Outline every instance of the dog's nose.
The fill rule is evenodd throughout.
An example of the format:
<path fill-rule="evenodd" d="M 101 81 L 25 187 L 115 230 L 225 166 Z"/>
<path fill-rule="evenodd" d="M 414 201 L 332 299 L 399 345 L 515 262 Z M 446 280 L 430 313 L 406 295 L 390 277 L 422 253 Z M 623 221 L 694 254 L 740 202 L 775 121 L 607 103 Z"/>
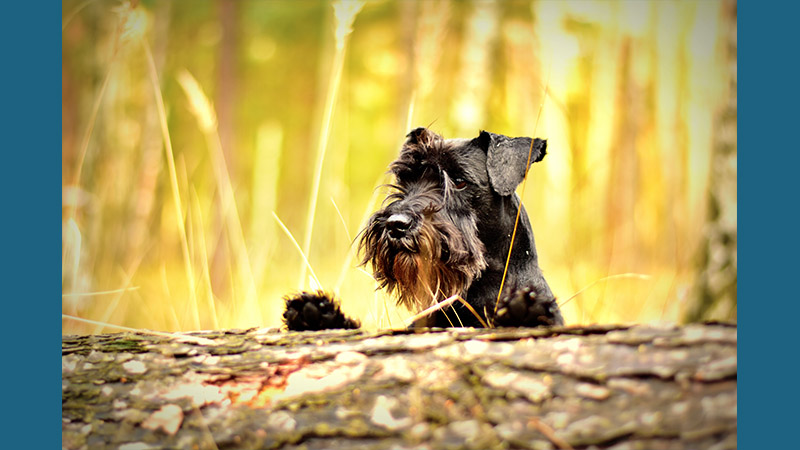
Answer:
<path fill-rule="evenodd" d="M 392 238 L 398 239 L 403 237 L 412 225 L 412 219 L 408 215 L 400 213 L 394 213 L 386 220 L 386 227 L 389 234 Z"/>

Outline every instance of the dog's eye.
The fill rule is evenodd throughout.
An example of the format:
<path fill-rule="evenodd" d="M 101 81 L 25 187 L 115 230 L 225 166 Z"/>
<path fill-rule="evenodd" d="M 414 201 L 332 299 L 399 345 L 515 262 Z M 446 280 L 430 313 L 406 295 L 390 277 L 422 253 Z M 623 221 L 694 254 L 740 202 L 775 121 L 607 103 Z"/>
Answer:
<path fill-rule="evenodd" d="M 466 180 L 462 178 L 454 178 L 453 181 L 454 185 L 457 190 L 461 190 L 465 188 L 466 188 L 467 184 Z"/>

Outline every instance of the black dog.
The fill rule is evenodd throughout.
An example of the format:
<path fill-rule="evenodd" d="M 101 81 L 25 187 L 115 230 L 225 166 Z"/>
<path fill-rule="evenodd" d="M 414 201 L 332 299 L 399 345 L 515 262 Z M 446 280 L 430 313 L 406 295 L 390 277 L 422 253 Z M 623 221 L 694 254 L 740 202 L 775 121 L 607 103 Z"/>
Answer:
<path fill-rule="evenodd" d="M 526 212 L 514 190 L 524 178 L 531 163 L 541 161 L 546 153 L 546 141 L 523 137 L 513 138 L 483 131 L 474 139 L 446 139 L 425 128 L 418 128 L 409 133 L 398 158 L 389 168 L 396 180 L 385 207 L 374 214 L 361 234 L 359 247 L 364 256 L 363 264 L 370 263 L 379 286 L 398 296 L 399 303 L 415 311 L 421 311 L 451 296 L 460 296 L 470 307 L 458 301 L 416 322 L 414 326 L 520 326 L 563 325 L 563 319 L 552 293 L 539 268 L 532 229 Z M 357 328 L 358 322 L 344 316 L 336 302 L 323 292 L 305 293 L 287 297 L 284 321 L 290 330 L 310 330 L 332 328 Z M 512 235 L 516 237 L 509 257 Z"/>

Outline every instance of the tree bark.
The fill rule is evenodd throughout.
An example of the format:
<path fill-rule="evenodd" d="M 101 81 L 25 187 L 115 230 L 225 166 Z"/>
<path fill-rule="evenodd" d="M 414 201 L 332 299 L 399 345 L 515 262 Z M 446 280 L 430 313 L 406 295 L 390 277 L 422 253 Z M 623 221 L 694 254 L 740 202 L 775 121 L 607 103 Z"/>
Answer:
<path fill-rule="evenodd" d="M 364 332 L 359 330 L 289 333 L 271 329 L 231 330 L 160 335 L 133 333 L 62 337 L 62 446 L 67 449 L 144 449 L 167 448 L 206 449 L 248 448 L 313 449 L 366 448 L 540 449 L 561 448 L 670 449 L 737 448 L 737 330 L 734 324 L 692 324 L 685 326 L 600 326 L 547 329 L 468 329 Z"/>

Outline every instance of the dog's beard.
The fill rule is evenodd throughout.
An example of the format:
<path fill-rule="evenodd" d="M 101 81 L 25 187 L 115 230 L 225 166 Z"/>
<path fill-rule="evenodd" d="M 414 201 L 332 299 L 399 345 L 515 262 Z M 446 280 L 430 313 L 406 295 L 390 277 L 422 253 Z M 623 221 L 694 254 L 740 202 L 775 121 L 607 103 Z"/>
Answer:
<path fill-rule="evenodd" d="M 447 298 L 465 293 L 473 281 L 486 266 L 483 244 L 477 238 L 477 229 L 472 221 L 462 224 L 464 232 L 455 227 L 451 221 L 440 221 L 435 214 L 423 220 L 418 230 L 400 239 L 389 239 L 378 215 L 374 216 L 365 230 L 360 243 L 364 258 L 362 264 L 371 263 L 374 276 L 380 287 L 397 296 L 399 304 L 417 313 Z"/>

